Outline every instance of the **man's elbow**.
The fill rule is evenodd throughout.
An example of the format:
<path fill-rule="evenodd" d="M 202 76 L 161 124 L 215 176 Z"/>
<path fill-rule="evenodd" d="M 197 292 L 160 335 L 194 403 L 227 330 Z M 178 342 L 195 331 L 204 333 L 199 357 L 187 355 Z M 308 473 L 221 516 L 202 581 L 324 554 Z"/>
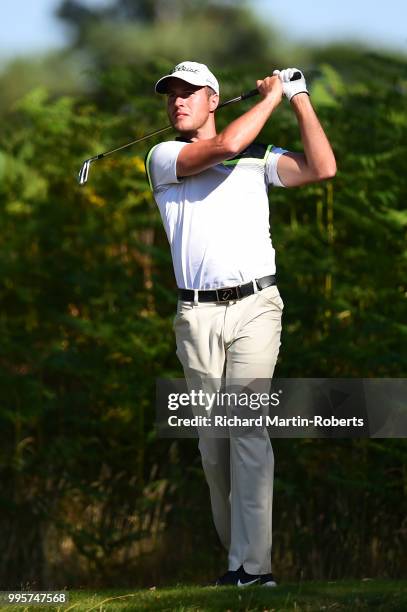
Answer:
<path fill-rule="evenodd" d="M 219 151 L 223 156 L 224 154 L 225 159 L 230 159 L 236 156 L 241 151 L 242 147 L 241 143 L 240 143 L 238 138 L 233 138 L 229 136 L 225 136 L 219 133 L 216 144 Z"/>
<path fill-rule="evenodd" d="M 337 172 L 337 169 L 336 162 L 334 162 L 330 164 L 319 169 L 316 173 L 316 177 L 318 181 L 321 181 L 330 179 L 334 178 Z"/>

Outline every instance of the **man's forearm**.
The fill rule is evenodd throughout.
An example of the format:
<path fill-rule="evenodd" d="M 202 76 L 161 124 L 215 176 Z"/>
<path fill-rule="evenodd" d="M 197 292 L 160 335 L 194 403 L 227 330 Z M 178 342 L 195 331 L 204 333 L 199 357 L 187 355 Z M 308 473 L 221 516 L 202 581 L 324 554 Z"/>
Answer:
<path fill-rule="evenodd" d="M 177 176 L 184 176 L 192 175 L 205 170 L 214 165 L 234 157 L 252 143 L 259 133 L 279 102 L 273 97 L 263 99 L 248 111 L 232 122 L 223 130 L 212 138 L 199 140 L 190 144 L 180 151 L 177 161 Z"/>
<path fill-rule="evenodd" d="M 336 171 L 336 163 L 334 153 L 316 114 L 313 108 L 308 93 L 301 93 L 294 96 L 290 102 L 295 112 L 301 132 L 301 137 L 304 149 L 304 153 L 308 167 L 318 177 L 333 176 Z"/>
<path fill-rule="evenodd" d="M 221 147 L 226 149 L 235 155 L 242 151 L 254 141 L 279 103 L 279 99 L 270 96 L 263 99 L 248 111 L 233 121 L 215 137 Z"/>

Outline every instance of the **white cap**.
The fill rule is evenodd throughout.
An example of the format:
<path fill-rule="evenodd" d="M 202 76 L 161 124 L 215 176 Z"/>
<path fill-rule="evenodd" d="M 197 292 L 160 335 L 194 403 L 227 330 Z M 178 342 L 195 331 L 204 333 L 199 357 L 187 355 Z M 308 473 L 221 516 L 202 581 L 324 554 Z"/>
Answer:
<path fill-rule="evenodd" d="M 169 74 L 159 79 L 155 86 L 155 91 L 158 93 L 167 93 L 168 80 L 171 78 L 178 78 L 191 84 L 198 86 L 209 86 L 219 95 L 219 84 L 216 78 L 206 65 L 195 62 L 185 61 L 184 62 L 177 64 Z"/>

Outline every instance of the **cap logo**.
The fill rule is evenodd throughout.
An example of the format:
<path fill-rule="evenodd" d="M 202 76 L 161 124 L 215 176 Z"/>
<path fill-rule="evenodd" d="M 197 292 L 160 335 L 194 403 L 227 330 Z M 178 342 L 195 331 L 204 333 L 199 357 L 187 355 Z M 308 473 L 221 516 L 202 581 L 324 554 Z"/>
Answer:
<path fill-rule="evenodd" d="M 176 66 L 175 67 L 171 72 L 171 74 L 172 74 L 179 71 L 183 71 L 195 73 L 199 72 L 199 69 L 185 66 L 182 64 L 180 64 Z"/>

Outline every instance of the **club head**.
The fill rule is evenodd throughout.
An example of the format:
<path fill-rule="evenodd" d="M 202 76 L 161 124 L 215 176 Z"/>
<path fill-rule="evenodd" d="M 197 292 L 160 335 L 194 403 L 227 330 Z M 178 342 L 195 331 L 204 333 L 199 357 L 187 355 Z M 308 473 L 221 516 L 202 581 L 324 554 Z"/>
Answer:
<path fill-rule="evenodd" d="M 89 170 L 92 159 L 87 159 L 83 164 L 79 173 L 78 177 L 78 181 L 80 185 L 84 185 L 87 182 L 88 178 Z"/>

